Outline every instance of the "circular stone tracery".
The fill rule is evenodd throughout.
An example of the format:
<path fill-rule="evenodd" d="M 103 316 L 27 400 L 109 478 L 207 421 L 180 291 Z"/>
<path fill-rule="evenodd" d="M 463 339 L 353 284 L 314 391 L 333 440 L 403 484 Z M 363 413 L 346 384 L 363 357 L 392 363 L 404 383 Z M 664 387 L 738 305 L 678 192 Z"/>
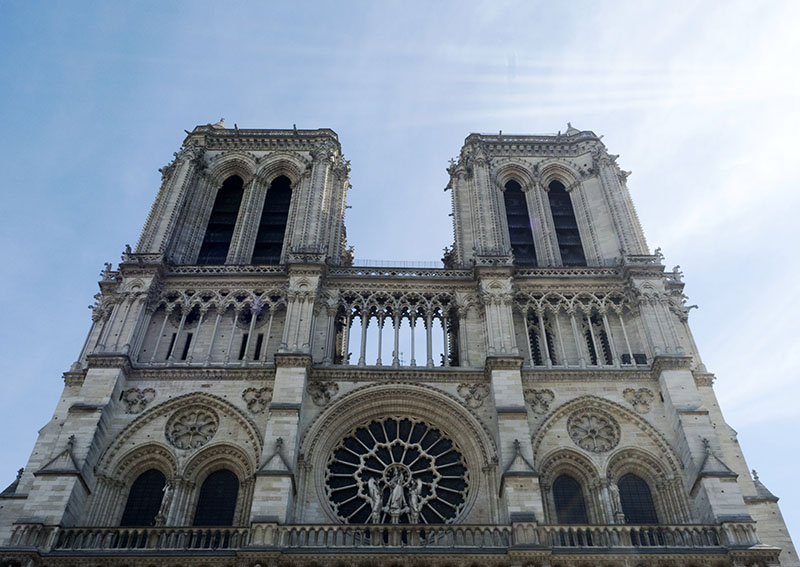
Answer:
<path fill-rule="evenodd" d="M 404 418 L 386 418 L 358 426 L 333 449 L 325 471 L 325 490 L 335 514 L 346 523 L 426 523 L 431 524 L 450 523 L 458 517 L 465 503 L 468 486 L 468 473 L 463 456 L 455 443 L 440 431 L 416 419 Z"/>
<path fill-rule="evenodd" d="M 165 435 L 168 441 L 178 449 L 194 449 L 206 444 L 213 438 L 217 431 L 219 424 L 218 416 L 211 410 L 200 408 L 190 408 L 173 415 L 166 424 Z"/>
<path fill-rule="evenodd" d="M 580 447 L 586 450 L 598 453 L 611 450 L 620 442 L 620 426 L 612 416 L 595 410 L 585 410 L 572 413 L 567 422 L 567 429 L 571 439 Z"/>

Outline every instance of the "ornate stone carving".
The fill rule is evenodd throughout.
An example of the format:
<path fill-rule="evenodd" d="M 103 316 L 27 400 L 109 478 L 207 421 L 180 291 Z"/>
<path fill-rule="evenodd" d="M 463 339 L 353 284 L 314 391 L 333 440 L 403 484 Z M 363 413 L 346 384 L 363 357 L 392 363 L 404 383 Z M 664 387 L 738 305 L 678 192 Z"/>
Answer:
<path fill-rule="evenodd" d="M 463 397 L 465 402 L 469 407 L 474 408 L 480 407 L 483 403 L 483 400 L 490 394 L 490 389 L 488 385 L 484 383 L 461 383 L 457 389 L 459 395 Z"/>
<path fill-rule="evenodd" d="M 122 400 L 126 405 L 126 413 L 135 414 L 142 412 L 146 407 L 156 396 L 156 391 L 151 388 L 140 389 L 138 388 L 131 388 L 123 392 Z"/>
<path fill-rule="evenodd" d="M 366 423 L 352 430 L 333 451 L 326 466 L 325 485 L 327 496 L 336 515 L 346 523 L 413 523 L 451 523 L 456 520 L 463 508 L 469 487 L 469 475 L 460 448 L 443 432 L 415 419 L 391 417 Z"/>
<path fill-rule="evenodd" d="M 173 415 L 168 421 L 165 430 L 166 439 L 178 449 L 193 449 L 203 446 L 213 438 L 219 428 L 219 419 L 216 413 L 208 409 L 196 407 L 190 407 Z"/>
<path fill-rule="evenodd" d="M 597 453 L 609 451 L 619 443 L 620 437 L 620 427 L 616 420 L 610 415 L 596 410 L 583 410 L 572 413 L 567 422 L 567 430 L 570 437 L 578 446 L 588 451 Z"/>
<path fill-rule="evenodd" d="M 337 383 L 333 381 L 325 381 L 323 382 L 310 382 L 307 387 L 306 390 L 316 405 L 321 407 L 326 405 L 339 393 L 339 387 Z"/>
<path fill-rule="evenodd" d="M 271 400 L 272 392 L 272 388 L 268 387 L 258 389 L 254 388 L 248 388 L 243 391 L 242 396 L 243 399 L 247 404 L 248 409 L 253 413 L 260 413 L 264 411 Z"/>
<path fill-rule="evenodd" d="M 554 392 L 548 389 L 543 389 L 539 390 L 535 389 L 526 389 L 524 392 L 524 399 L 529 405 L 532 412 L 536 415 L 542 415 L 546 413 L 555 397 Z"/>
<path fill-rule="evenodd" d="M 626 401 L 631 404 L 638 413 L 648 413 L 650 409 L 650 403 L 654 397 L 654 395 L 652 391 L 646 388 L 635 389 L 631 388 L 628 388 L 623 391 L 623 396 Z"/>

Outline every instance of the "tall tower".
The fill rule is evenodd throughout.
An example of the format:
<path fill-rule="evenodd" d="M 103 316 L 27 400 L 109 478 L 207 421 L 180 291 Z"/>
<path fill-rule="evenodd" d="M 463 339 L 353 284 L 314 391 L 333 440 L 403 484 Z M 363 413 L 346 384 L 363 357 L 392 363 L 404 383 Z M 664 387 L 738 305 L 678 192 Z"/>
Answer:
<path fill-rule="evenodd" d="M 85 346 L 64 378 L 65 390 L 21 475 L 0 496 L 0 565 L 125 564 L 140 560 L 157 566 L 197 560 L 212 565 L 426 564 L 525 565 L 631 564 L 800 565 L 774 496 L 748 471 L 734 432 L 725 422 L 691 334 L 680 271 L 665 271 L 659 252 L 650 253 L 626 187 L 627 176 L 594 133 L 570 127 L 563 135 L 521 136 L 471 134 L 449 168 L 455 239 L 438 269 L 355 267 L 345 239 L 344 212 L 350 173 L 335 133 L 329 130 L 230 130 L 221 123 L 195 127 L 162 174 L 162 185 L 135 250 L 126 249 L 117 269 L 105 269 Z"/>

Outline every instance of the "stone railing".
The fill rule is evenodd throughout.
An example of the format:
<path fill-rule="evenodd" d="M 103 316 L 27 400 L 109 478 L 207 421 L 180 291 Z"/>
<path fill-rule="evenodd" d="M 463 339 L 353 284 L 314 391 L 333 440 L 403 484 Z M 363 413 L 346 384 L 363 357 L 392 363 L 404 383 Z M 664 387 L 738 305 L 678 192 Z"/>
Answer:
<path fill-rule="evenodd" d="M 420 548 L 433 552 L 448 550 L 500 550 L 512 548 L 593 550 L 602 549 L 647 549 L 683 552 L 688 550 L 747 549 L 759 543 L 753 523 L 728 523 L 721 525 L 660 525 L 652 526 L 612 525 L 560 526 L 521 522 L 510 525 L 471 525 L 467 524 L 414 526 L 406 525 L 332 525 L 328 524 L 284 525 L 269 523 L 254 523 L 249 527 L 169 527 L 135 528 L 113 527 L 78 527 L 62 528 L 37 524 L 19 524 L 15 526 L 9 548 L 37 548 L 43 551 L 64 552 L 102 551 L 143 552 L 158 550 L 208 551 L 253 548 L 322 550 L 329 549 Z"/>
<path fill-rule="evenodd" d="M 461 548 L 495 548 L 502 549 L 512 547 L 511 527 L 499 525 L 428 525 L 420 526 L 398 525 L 296 525 L 254 524 L 251 531 L 251 545 L 282 548 L 307 548 L 311 549 L 397 547 L 440 548 L 446 549 Z"/>
<path fill-rule="evenodd" d="M 472 270 L 467 270 L 440 268 L 392 267 L 372 267 L 364 266 L 362 267 L 331 267 L 328 271 L 328 276 L 335 277 L 376 278 L 394 278 L 427 279 L 471 280 L 474 276 Z"/>
<path fill-rule="evenodd" d="M 62 528 L 53 541 L 51 549 L 56 551 L 77 550 L 205 550 L 226 549 L 239 549 L 247 546 L 250 530 L 245 527 L 162 527 L 158 528 Z"/>

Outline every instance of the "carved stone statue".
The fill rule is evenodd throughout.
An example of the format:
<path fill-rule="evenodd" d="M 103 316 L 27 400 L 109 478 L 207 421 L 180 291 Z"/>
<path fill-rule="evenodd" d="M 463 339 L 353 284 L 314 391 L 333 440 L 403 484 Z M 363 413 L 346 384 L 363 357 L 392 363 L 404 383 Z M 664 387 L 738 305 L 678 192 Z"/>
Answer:
<path fill-rule="evenodd" d="M 375 479 L 376 478 L 370 478 L 367 483 L 368 487 L 371 510 L 370 521 L 374 524 L 380 523 L 381 518 L 382 494 Z"/>
<path fill-rule="evenodd" d="M 403 487 L 403 478 L 399 472 L 395 471 L 395 473 L 391 480 L 391 493 L 389 501 L 389 508 L 391 512 L 400 513 L 403 507 L 404 509 L 406 502 Z"/>
<path fill-rule="evenodd" d="M 416 479 L 413 488 L 410 489 L 409 494 L 409 518 L 411 523 L 414 524 L 419 523 L 419 517 L 422 505 L 422 493 L 423 481 L 420 479 Z"/>
<path fill-rule="evenodd" d="M 166 482 L 162 492 L 163 492 L 161 504 L 156 519 L 156 523 L 160 526 L 165 524 L 174 494 L 174 480 L 171 479 Z"/>

